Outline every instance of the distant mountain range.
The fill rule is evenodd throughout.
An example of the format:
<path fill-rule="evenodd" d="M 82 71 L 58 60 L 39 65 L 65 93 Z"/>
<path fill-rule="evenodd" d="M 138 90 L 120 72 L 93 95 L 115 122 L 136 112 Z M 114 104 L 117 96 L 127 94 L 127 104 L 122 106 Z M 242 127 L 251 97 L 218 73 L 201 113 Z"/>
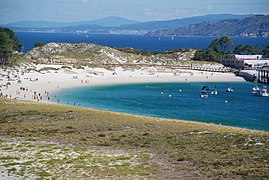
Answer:
<path fill-rule="evenodd" d="M 214 22 L 204 22 L 190 25 L 173 29 L 160 30 L 154 31 L 149 32 L 148 35 L 163 36 L 218 36 L 216 37 L 221 36 L 227 35 L 225 36 L 244 37 L 265 37 L 265 38 L 269 37 L 269 15 L 257 15 L 249 17 L 242 19 L 232 19 L 222 20 Z"/>
<path fill-rule="evenodd" d="M 114 16 L 110 16 L 112 17 L 109 17 L 101 19 L 89 21 L 85 21 L 68 23 L 60 22 L 40 21 L 17 21 L 12 23 L 1 25 L 3 26 L 13 28 L 30 28 L 34 29 L 51 28 L 60 28 L 73 26 L 90 25 L 94 25 L 108 27 L 117 27 L 122 25 L 126 25 L 138 23 L 138 21 L 129 20 L 124 18 Z"/>
<path fill-rule="evenodd" d="M 193 24 L 204 22 L 215 22 L 220 20 L 231 19 L 243 19 L 247 17 L 254 16 L 252 15 L 242 15 L 224 14 L 210 14 L 212 15 L 199 16 L 191 17 L 187 18 L 177 19 L 165 21 L 154 21 L 144 22 L 128 25 L 123 25 L 119 28 L 125 29 L 140 30 L 154 30 L 169 29 L 176 28 L 188 25 Z"/>
<path fill-rule="evenodd" d="M 269 37 L 269 27 L 268 23 L 269 15 L 244 15 L 222 14 L 211 14 L 211 15 L 191 17 L 189 18 L 177 19 L 165 21 L 160 21 L 138 22 L 115 16 L 97 20 L 68 23 L 58 22 L 36 21 L 22 21 L 1 25 L 4 27 L 8 27 L 16 31 L 44 32 L 65 33 L 70 33 L 101 34 L 139 34 L 146 35 L 179 36 L 221 36 L 225 35 L 232 36 L 255 37 Z"/>

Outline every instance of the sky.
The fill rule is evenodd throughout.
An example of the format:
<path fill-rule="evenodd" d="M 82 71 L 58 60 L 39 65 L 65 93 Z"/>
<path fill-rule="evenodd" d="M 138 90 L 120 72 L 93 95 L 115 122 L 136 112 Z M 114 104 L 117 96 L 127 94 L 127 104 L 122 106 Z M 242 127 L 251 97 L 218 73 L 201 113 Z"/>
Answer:
<path fill-rule="evenodd" d="M 25 20 L 36 21 L 38 20 L 64 22 L 72 22 L 94 20 L 111 16 L 118 16 L 132 20 L 141 21 L 168 20 L 210 14 L 269 14 L 269 0 L 0 0 L 0 24 L 8 23 L 16 21 Z"/>

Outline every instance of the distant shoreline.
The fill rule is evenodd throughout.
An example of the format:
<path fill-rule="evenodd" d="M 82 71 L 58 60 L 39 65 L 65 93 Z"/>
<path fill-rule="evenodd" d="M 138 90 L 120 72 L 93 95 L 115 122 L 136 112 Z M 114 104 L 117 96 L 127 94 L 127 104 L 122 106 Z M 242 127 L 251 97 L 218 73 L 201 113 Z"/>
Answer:
<path fill-rule="evenodd" d="M 207 45 L 214 39 L 217 37 L 206 37 L 176 36 L 173 41 L 170 36 L 161 36 L 160 41 L 158 36 L 133 35 L 123 34 L 86 34 L 64 33 L 56 33 L 48 32 L 50 33 L 42 32 L 20 32 L 16 31 L 17 36 L 24 47 L 24 52 L 27 52 L 33 48 L 35 43 L 39 41 L 46 43 L 55 42 L 66 42 L 75 43 L 84 42 L 96 44 L 104 46 L 109 46 L 119 48 L 126 48 L 124 47 L 139 49 L 149 51 L 161 52 L 169 50 L 177 49 L 181 48 L 196 49 L 202 49 L 207 48 Z M 249 44 L 254 46 L 257 44 L 268 44 L 268 38 L 249 38 L 231 37 L 235 44 L 235 46 L 240 44 L 245 45 Z"/>

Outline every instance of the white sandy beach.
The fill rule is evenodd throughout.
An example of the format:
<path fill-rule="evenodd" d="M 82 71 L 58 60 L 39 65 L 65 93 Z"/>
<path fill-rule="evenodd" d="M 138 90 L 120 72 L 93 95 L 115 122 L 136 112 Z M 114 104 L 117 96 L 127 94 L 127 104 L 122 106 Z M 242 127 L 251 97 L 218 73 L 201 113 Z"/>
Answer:
<path fill-rule="evenodd" d="M 122 68 L 116 68 L 115 71 L 109 71 L 105 69 L 98 68 L 94 69 L 90 68 L 80 69 L 61 69 L 57 71 L 51 70 L 41 73 L 33 71 L 34 72 L 25 72 L 21 69 L 14 71 L 4 71 L 0 68 L 0 85 L 2 85 L 0 93 L 1 97 L 31 100 L 41 102 L 47 102 L 48 99 L 51 92 L 58 91 L 68 88 L 87 86 L 95 86 L 117 84 L 145 83 L 162 82 L 241 82 L 246 81 L 242 78 L 236 76 L 232 73 L 211 72 L 191 70 L 176 70 L 176 72 L 168 69 L 158 70 L 150 67 L 148 68 L 143 68 L 139 70 L 125 70 Z M 37 65 L 36 68 L 39 69 L 45 67 L 61 68 L 63 65 Z"/>

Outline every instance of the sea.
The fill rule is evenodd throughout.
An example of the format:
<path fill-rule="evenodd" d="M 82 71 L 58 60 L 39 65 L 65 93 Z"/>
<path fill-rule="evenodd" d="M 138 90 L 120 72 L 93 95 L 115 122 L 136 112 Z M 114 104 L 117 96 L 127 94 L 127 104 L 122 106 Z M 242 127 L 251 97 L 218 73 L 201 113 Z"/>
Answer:
<path fill-rule="evenodd" d="M 132 35 L 99 34 L 79 34 L 57 33 L 49 33 L 27 32 L 16 32 L 17 36 L 23 45 L 24 46 L 23 51 L 27 52 L 33 48 L 35 43 L 39 41 L 40 42 L 45 42 L 43 43 L 56 42 L 79 43 L 82 42 L 92 43 L 105 46 L 120 48 L 128 47 L 142 50 L 157 51 L 163 51 L 182 48 L 186 48 L 205 49 L 209 45 L 211 41 L 218 37 L 178 37 L 160 36 L 162 37 L 156 36 Z M 260 49 L 264 49 L 269 43 L 269 38 L 241 38 L 233 37 L 231 38 L 234 43 L 234 47 L 240 44 L 245 45 L 249 44 L 256 47 Z"/>
<path fill-rule="evenodd" d="M 54 92 L 51 101 L 57 102 L 59 100 L 61 104 L 112 111 L 147 116 L 195 121 L 225 125 L 251 129 L 269 131 L 269 98 L 257 96 L 253 95 L 251 90 L 254 84 L 249 82 L 231 83 L 193 83 L 173 83 L 137 84 L 91 87 L 86 87 L 67 89 L 58 92 Z M 27 52 L 33 48 L 35 42 L 40 41 L 45 43 L 54 42 L 66 42 L 75 43 L 84 42 L 113 47 L 121 48 L 126 47 L 152 51 L 163 51 L 181 48 L 188 48 L 205 49 L 215 37 L 156 37 L 137 35 L 88 34 L 70 34 L 48 33 L 16 32 L 19 39 L 22 43 L 24 47 L 23 51 Z M 240 44 L 245 45 L 249 44 L 262 49 L 269 44 L 269 38 L 231 38 L 235 44 L 235 46 Z M 202 86 L 209 86 L 209 88 L 216 86 L 219 94 L 215 96 L 211 95 L 206 99 L 200 98 L 200 94 Z M 224 90 L 229 87 L 233 87 L 234 93 L 228 93 Z"/>
<path fill-rule="evenodd" d="M 174 119 L 186 120 L 204 122 L 251 129 L 269 131 L 269 97 L 256 96 L 252 94 L 252 88 L 254 84 L 250 82 L 233 82 L 205 83 L 201 82 L 197 83 L 186 82 L 182 83 L 152 83 L 142 84 L 114 85 L 94 87 L 71 88 L 52 93 L 51 101 L 55 102 L 59 101 L 61 104 L 91 108 L 146 116 Z M 204 85 L 209 87 L 209 98 L 200 98 L 201 89 Z M 215 86 L 218 92 L 218 95 L 211 95 L 210 92 Z M 228 87 L 232 88 L 235 92 L 225 92 Z"/>

